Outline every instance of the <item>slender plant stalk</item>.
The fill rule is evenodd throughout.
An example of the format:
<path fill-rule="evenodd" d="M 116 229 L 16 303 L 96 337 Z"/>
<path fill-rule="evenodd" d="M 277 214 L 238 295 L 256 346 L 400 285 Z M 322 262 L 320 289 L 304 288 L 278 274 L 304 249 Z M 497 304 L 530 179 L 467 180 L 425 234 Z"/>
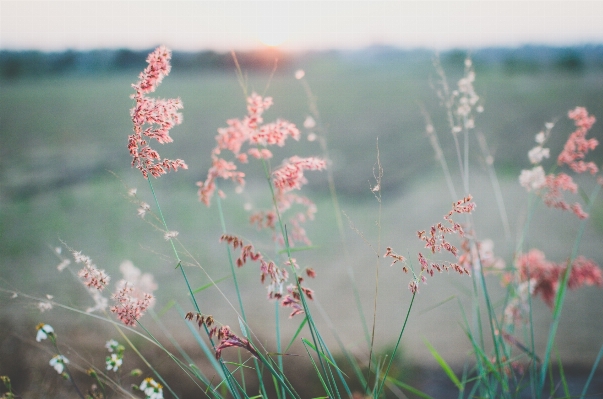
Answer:
<path fill-rule="evenodd" d="M 380 156 L 378 142 L 377 138 L 376 152 L 377 150 L 377 171 L 372 171 L 376 180 L 376 186 L 372 190 L 378 202 L 378 215 L 376 224 L 378 228 L 377 250 L 377 254 L 375 266 L 375 288 L 374 292 L 373 315 L 371 338 L 369 352 L 369 365 L 367 373 L 367 385 L 370 378 L 373 352 L 374 350 L 374 344 L 376 328 L 377 307 L 379 287 L 379 272 L 381 248 L 381 222 L 382 212 L 381 189 L 383 170 L 380 161 Z"/>
<path fill-rule="evenodd" d="M 560 281 L 554 304 L 553 314 L 553 318 L 549 332 L 545 353 L 540 374 L 540 383 L 541 389 L 538 396 L 541 397 L 544 386 L 548 366 L 557 330 L 560 320 L 560 316 L 568 286 L 569 277 L 571 273 L 573 262 L 576 258 L 579 246 L 586 227 L 587 219 L 583 219 L 580 224 L 578 232 L 575 240 L 570 258 L 568 259 L 567 266 Z M 589 213 L 601 188 L 598 183 L 591 194 L 589 202 L 585 211 Z"/>
<path fill-rule="evenodd" d="M 600 349 L 596 359 L 592 367 L 587 380 L 584 387 L 580 397 L 580 399 L 584 399 L 585 396 L 591 383 L 598 366 L 600 361 L 603 356 L 603 345 Z"/>
<path fill-rule="evenodd" d="M 385 382 L 389 373 L 390 368 L 395 356 L 403 335 L 414 301 L 416 294 L 417 293 L 413 293 L 404 322 L 402 327 L 397 341 L 393 351 L 391 355 L 386 369 L 381 380 L 377 389 L 375 392 L 374 398 L 379 398 L 383 388 Z"/>
<path fill-rule="evenodd" d="M 234 283 L 242 318 L 246 326 L 247 324 L 247 320 L 240 291 L 236 274 L 231 250 L 230 246 L 226 246 L 227 250 L 228 258 L 231 274 L 233 278 Z M 253 359 L 260 387 L 261 393 L 265 396 L 267 396 L 263 380 L 263 376 L 256 358 Z M 220 197 L 217 197 L 218 210 L 223 234 L 227 234 L 225 220 Z M 246 337 L 251 343 L 251 336 Z"/>
<path fill-rule="evenodd" d="M 317 352 L 319 362 L 326 377 L 327 375 L 326 369 L 322 360 L 320 352 L 318 351 L 319 347 L 316 340 L 317 329 L 312 318 L 299 282 L 298 276 L 292 259 L 291 252 L 284 223 L 282 221 L 281 215 L 276 202 L 276 197 L 271 179 L 270 174 L 266 160 L 262 159 L 262 163 L 266 179 L 269 187 L 275 211 L 287 253 L 288 258 L 291 265 L 292 273 L 296 282 L 303 308 L 308 321 L 309 330 Z"/>
<path fill-rule="evenodd" d="M 201 311 L 191 287 L 183 267 L 182 266 L 182 261 L 176 249 L 172 238 L 169 239 L 170 243 L 177 261 L 178 266 L 185 282 L 191 298 L 197 312 L 201 313 Z M 223 363 L 222 358 L 219 361 L 227 381 L 229 389 L 235 398 L 239 398 L 239 395 L 233 384 L 233 376 Z M 169 231 L 155 192 L 149 175 L 147 176 L 147 180 L 154 199 L 157 206 L 159 215 L 166 231 Z M 209 332 L 205 325 L 206 332 L 209 338 Z M 210 337 L 210 341 L 215 350 L 214 344 Z"/>

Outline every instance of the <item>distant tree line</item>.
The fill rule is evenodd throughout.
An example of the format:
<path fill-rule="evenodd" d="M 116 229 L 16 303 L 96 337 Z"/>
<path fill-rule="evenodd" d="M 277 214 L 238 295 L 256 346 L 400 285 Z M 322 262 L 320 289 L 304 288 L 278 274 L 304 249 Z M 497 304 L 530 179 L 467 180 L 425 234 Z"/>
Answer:
<path fill-rule="evenodd" d="M 4 50 L 0 51 L 0 79 L 12 79 L 23 77 L 82 74 L 86 75 L 104 73 L 113 73 L 125 71 L 138 71 L 144 67 L 147 56 L 153 49 L 141 50 L 118 49 L 114 50 L 101 50 L 79 51 L 69 50 L 61 52 L 46 52 L 30 50 L 24 51 L 16 51 Z M 226 69 L 231 70 L 236 66 L 232 53 L 220 53 L 213 51 L 201 51 L 199 52 L 173 52 L 172 67 L 182 71 L 202 71 Z M 236 56 L 238 61 L 248 70 L 265 70 L 270 71 L 274 69 L 275 59 L 278 59 L 279 68 L 287 64 L 290 57 L 285 54 L 268 49 L 263 51 L 237 52 Z"/>
<path fill-rule="evenodd" d="M 103 50 L 78 51 L 70 50 L 60 52 L 22 51 L 4 50 L 0 51 L 0 79 L 8 80 L 23 77 L 81 74 L 115 73 L 140 70 L 150 50 L 107 49 Z M 469 52 L 477 67 L 502 67 L 505 72 L 511 74 L 530 74 L 551 71 L 579 73 L 592 68 L 603 69 L 603 45 L 586 45 L 571 47 L 526 46 L 515 48 L 485 48 Z M 412 58 L 422 54 L 417 61 L 423 60 L 426 51 L 406 50 L 383 46 L 374 46 L 362 50 L 344 51 L 315 52 L 298 55 L 279 52 L 273 49 L 244 52 L 236 52 L 237 59 L 246 71 L 272 71 L 275 66 L 275 59 L 278 59 L 278 71 L 283 72 L 289 70 L 295 59 L 301 57 L 337 56 L 341 54 L 352 60 L 359 57 L 348 57 L 350 53 L 364 57 L 368 54 L 372 62 L 388 59 Z M 236 66 L 231 53 L 221 53 L 213 51 L 183 52 L 175 51 L 172 57 L 172 67 L 182 71 L 201 72 L 206 71 L 231 70 Z M 451 50 L 440 54 L 443 62 L 453 65 L 461 65 L 468 52 L 463 50 Z"/>

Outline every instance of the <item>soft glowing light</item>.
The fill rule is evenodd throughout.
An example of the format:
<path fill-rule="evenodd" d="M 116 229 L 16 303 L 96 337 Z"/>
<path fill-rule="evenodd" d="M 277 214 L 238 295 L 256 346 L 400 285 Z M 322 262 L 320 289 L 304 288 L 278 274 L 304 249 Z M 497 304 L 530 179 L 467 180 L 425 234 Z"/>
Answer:
<path fill-rule="evenodd" d="M 265 45 L 271 47 L 276 47 L 281 45 L 285 43 L 289 38 L 289 26 L 282 20 L 273 20 L 266 23 L 259 27 L 258 32 L 258 40 Z"/>

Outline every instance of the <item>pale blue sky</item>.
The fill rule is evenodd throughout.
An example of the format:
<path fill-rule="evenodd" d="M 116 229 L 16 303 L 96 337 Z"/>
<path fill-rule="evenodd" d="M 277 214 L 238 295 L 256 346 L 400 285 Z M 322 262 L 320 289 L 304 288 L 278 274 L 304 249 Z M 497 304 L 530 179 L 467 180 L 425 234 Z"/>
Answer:
<path fill-rule="evenodd" d="M 527 43 L 561 45 L 603 43 L 603 1 L 396 1 L 198 1 L 194 2 L 166 1 L 160 2 L 144 1 L 0 1 L 0 49 L 31 49 L 52 50 L 126 47 L 140 49 L 162 44 L 178 50 L 244 50 L 277 43 L 285 49 L 294 50 L 344 48 L 358 48 L 373 44 L 384 44 L 406 48 L 423 47 L 438 49 L 454 47 L 515 46 Z"/>

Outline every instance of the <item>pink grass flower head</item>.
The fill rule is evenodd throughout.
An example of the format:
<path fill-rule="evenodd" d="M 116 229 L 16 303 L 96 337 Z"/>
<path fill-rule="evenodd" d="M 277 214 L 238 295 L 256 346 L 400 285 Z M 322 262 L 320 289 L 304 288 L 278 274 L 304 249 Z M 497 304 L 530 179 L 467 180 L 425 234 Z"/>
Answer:
<path fill-rule="evenodd" d="M 249 157 L 268 161 L 274 156 L 268 147 L 273 146 L 283 147 L 289 138 L 298 141 L 302 134 L 293 123 L 280 119 L 270 123 L 264 123 L 263 115 L 273 104 L 272 98 L 252 93 L 247 100 L 247 115 L 242 119 L 229 119 L 226 127 L 218 129 L 216 140 L 217 145 L 212 151 L 212 164 L 205 180 L 197 183 L 199 200 L 208 207 L 215 193 L 222 195 L 217 186 L 218 179 L 230 180 L 237 185 L 237 192 L 241 192 L 245 184 L 245 173 L 239 170 L 239 164 L 248 163 Z M 306 208 L 291 217 L 288 222 L 289 243 L 293 246 L 295 242 L 311 243 L 301 225 L 306 221 L 313 219 L 316 207 L 308 198 L 289 192 L 294 189 L 300 189 L 306 182 L 304 170 L 320 170 L 326 168 L 326 162 L 315 157 L 305 158 L 294 156 L 285 161 L 283 165 L 271 173 L 275 190 L 276 208 L 281 215 L 296 205 Z M 278 220 L 276 209 L 256 211 L 250 216 L 250 222 L 259 229 L 268 228 L 274 231 Z M 284 242 L 283 238 L 273 233 L 274 239 Z"/>
<path fill-rule="evenodd" d="M 551 174 L 545 176 L 543 166 L 537 165 L 531 170 L 523 170 L 519 178 L 521 184 L 528 191 L 534 191 L 543 198 L 544 203 L 549 207 L 571 212 L 581 219 L 587 219 L 588 215 L 578 202 L 571 204 L 564 199 L 563 191 L 567 191 L 574 194 L 578 192 L 578 186 L 571 177 L 565 173 Z M 588 151 L 595 149 L 599 142 L 594 138 L 586 139 L 586 135 L 595 122 L 595 117 L 589 116 L 586 108 L 578 107 L 568 112 L 568 117 L 574 121 L 576 129 L 569 137 L 557 159 L 558 166 L 567 165 L 576 173 L 589 172 L 594 175 L 598 172 L 598 167 L 592 162 L 585 162 L 584 159 Z M 528 153 L 531 163 L 538 164 L 545 158 L 549 157 L 549 149 L 544 149 L 542 145 L 550 134 L 553 124 L 546 124 L 546 132 L 540 132 L 536 137 L 538 145 Z"/>
<path fill-rule="evenodd" d="M 108 285 L 110 278 L 104 271 L 99 269 L 93 264 L 91 258 L 78 251 L 71 250 L 76 263 L 84 263 L 84 267 L 78 272 L 78 276 L 82 279 L 83 283 L 89 288 L 95 289 L 101 291 Z"/>
<path fill-rule="evenodd" d="M 128 149 L 133 158 L 132 165 L 139 169 L 146 179 L 150 173 L 153 177 L 158 177 L 170 170 L 187 169 L 188 167 L 185 162 L 179 159 L 171 160 L 161 157 L 158 152 L 151 148 L 148 141 L 153 138 L 161 144 L 173 142 L 168 130 L 182 122 L 182 115 L 177 111 L 183 107 L 180 99 L 163 99 L 147 97 L 146 94 L 154 92 L 165 76 L 169 74 L 171 67 L 169 62 L 171 58 L 171 51 L 164 46 L 160 46 L 150 54 L 147 59 L 148 66 L 140 73 L 138 82 L 132 85 L 135 91 L 131 98 L 135 99 L 135 104 L 131 111 L 131 116 L 134 126 L 134 134 L 128 137 Z"/>
<path fill-rule="evenodd" d="M 315 157 L 303 158 L 297 156 L 293 156 L 284 162 L 282 166 L 273 172 L 273 179 L 275 187 L 285 193 L 292 190 L 297 189 L 299 190 L 303 184 L 308 183 L 304 176 L 304 170 L 322 170 L 326 168 L 326 163 L 325 161 Z"/>
<path fill-rule="evenodd" d="M 155 302 L 155 298 L 151 293 L 158 288 L 152 275 L 148 273 L 143 273 L 129 261 L 125 261 L 119 266 L 124 278 L 117 283 L 117 290 L 112 297 L 116 304 L 110 308 L 111 312 L 116 313 L 117 316 L 125 325 L 132 326 L 136 325 L 136 321 L 140 319 L 146 310 L 153 307 Z"/>
<path fill-rule="evenodd" d="M 115 313 L 120 321 L 121 321 L 127 326 L 136 326 L 136 321 L 140 319 L 144 313 L 150 306 L 153 296 L 144 292 L 142 299 L 135 295 L 135 291 L 131 284 L 126 282 L 113 296 L 113 298 L 116 304 L 110 308 L 111 312 Z"/>
<path fill-rule="evenodd" d="M 595 117 L 588 115 L 588 111 L 583 107 L 578 107 L 573 110 L 568 112 L 568 117 L 574 121 L 576 129 L 570 136 L 565 144 L 563 151 L 559 154 L 558 161 L 559 165 L 567 164 L 571 169 L 577 173 L 582 173 L 587 171 L 594 175 L 599 171 L 594 162 L 583 162 L 587 152 L 595 149 L 599 142 L 594 138 L 586 139 L 586 135 L 596 121 Z"/>
<path fill-rule="evenodd" d="M 459 252 L 457 248 L 449 242 L 446 235 L 457 234 L 463 238 L 465 234 L 462 226 L 453 220 L 452 215 L 459 214 L 471 213 L 475 207 L 475 203 L 471 202 L 473 197 L 469 195 L 464 198 L 452 204 L 452 208 L 450 212 L 443 217 L 447 224 L 438 223 L 430 228 L 429 233 L 424 230 L 417 232 L 418 238 L 425 242 L 425 248 L 430 249 L 432 254 L 443 252 L 447 252 L 454 256 L 455 260 L 459 260 Z M 409 284 L 409 289 L 413 294 L 418 292 L 419 287 L 418 285 L 419 281 L 426 283 L 426 279 L 424 273 L 433 276 L 435 271 L 442 272 L 442 271 L 452 269 L 460 274 L 469 274 L 468 268 L 460 262 L 430 262 L 420 251 L 418 254 L 418 261 L 421 266 L 421 271 Z M 405 262 L 405 258 L 395 253 L 389 246 L 384 257 L 390 257 L 394 259 L 392 265 L 398 262 Z M 406 265 L 402 268 L 406 273 L 409 269 Z"/>
<path fill-rule="evenodd" d="M 559 263 L 555 263 L 547 260 L 544 253 L 536 249 L 532 249 L 526 254 L 519 256 L 516 262 L 516 266 L 518 270 L 520 282 L 525 282 L 529 280 L 533 287 L 532 289 L 534 296 L 540 296 L 545 303 L 551 308 L 554 306 L 554 301 L 562 278 L 567 269 L 567 262 Z M 603 278 L 601 270 L 595 262 L 579 255 L 572 263 L 568 280 L 568 288 L 575 289 L 585 285 L 595 285 L 599 287 L 603 285 Z"/>
<path fill-rule="evenodd" d="M 298 277 L 299 288 L 297 284 L 288 284 L 287 289 L 288 294 L 284 297 L 280 304 L 284 307 L 288 307 L 292 309 L 292 311 L 289 316 L 290 319 L 299 314 L 303 314 L 305 312 L 303 306 L 302 299 L 302 295 L 305 295 L 306 299 L 313 300 L 314 296 L 314 291 L 307 287 L 302 286 L 303 280 L 305 280 L 301 277 Z"/>
<path fill-rule="evenodd" d="M 253 357 L 259 358 L 259 355 L 255 349 L 247 339 L 238 337 L 232 332 L 228 326 L 224 326 L 219 329 L 217 334 L 220 341 L 219 345 L 215 348 L 215 355 L 216 359 L 220 359 L 222 355 L 222 350 L 231 347 L 237 347 L 242 348 L 248 351 Z"/>
<path fill-rule="evenodd" d="M 233 181 L 240 187 L 245 186 L 245 174 L 239 171 L 237 163 L 248 163 L 248 155 L 258 159 L 272 159 L 272 152 L 266 147 L 275 145 L 283 148 L 288 137 L 298 141 L 301 134 L 294 124 L 278 118 L 275 122 L 264 124 L 263 113 L 273 105 L 272 97 L 262 97 L 253 92 L 247 99 L 247 115 L 242 119 L 233 119 L 227 120 L 227 127 L 218 129 L 216 140 L 217 145 L 212 151 L 212 166 L 208 172 L 206 180 L 198 183 L 200 200 L 208 207 L 216 189 L 216 180 L 220 178 Z M 224 150 L 232 153 L 233 161 L 223 158 Z"/>

